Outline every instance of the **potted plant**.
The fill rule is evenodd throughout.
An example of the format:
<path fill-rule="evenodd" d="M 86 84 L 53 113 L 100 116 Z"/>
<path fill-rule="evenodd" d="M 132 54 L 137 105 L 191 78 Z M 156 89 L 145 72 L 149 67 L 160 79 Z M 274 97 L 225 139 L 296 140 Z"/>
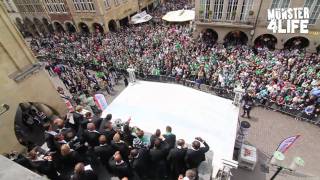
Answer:
<path fill-rule="evenodd" d="M 254 15 L 254 11 L 250 10 L 252 11 L 249 11 L 249 15 L 251 16 Z"/>

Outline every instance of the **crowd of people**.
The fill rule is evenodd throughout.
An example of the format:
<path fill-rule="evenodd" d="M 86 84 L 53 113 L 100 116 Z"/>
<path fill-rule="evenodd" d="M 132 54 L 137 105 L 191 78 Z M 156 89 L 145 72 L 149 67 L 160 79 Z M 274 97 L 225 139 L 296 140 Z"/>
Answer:
<path fill-rule="evenodd" d="M 63 33 L 42 37 L 34 38 L 31 44 L 32 48 L 36 54 L 47 57 L 48 64 L 47 68 L 54 70 L 61 64 L 67 63 L 69 67 L 73 67 L 79 72 L 83 72 L 86 77 L 87 68 L 93 70 L 97 73 L 89 78 L 98 85 L 102 79 L 112 89 L 112 81 L 109 77 L 114 75 L 110 69 L 125 69 L 133 66 L 139 73 L 154 75 L 162 75 L 174 77 L 178 81 L 182 79 L 192 80 L 198 83 L 226 89 L 232 89 L 240 84 L 253 97 L 263 104 L 266 102 L 299 110 L 310 116 L 315 116 L 319 114 L 320 78 L 319 55 L 307 53 L 302 49 L 293 49 L 271 50 L 263 46 L 255 48 L 239 44 L 230 46 L 219 44 L 209 44 L 202 34 L 196 39 L 192 38 L 193 28 L 188 24 L 170 24 L 156 21 L 138 25 L 131 25 L 117 32 L 104 34 L 100 32 L 85 35 L 80 33 L 69 34 Z M 71 75 L 66 77 L 62 76 L 63 82 L 74 81 L 74 86 L 80 86 L 80 81 L 71 80 L 75 77 Z"/>
<path fill-rule="evenodd" d="M 45 132 L 45 145 L 40 147 L 36 146 L 31 149 L 26 157 L 21 155 L 15 158 L 15 154 L 8 154 L 7 156 L 16 162 L 34 171 L 44 175 L 51 179 L 58 180 L 97 180 L 100 172 L 99 167 L 105 168 L 108 172 L 122 180 L 128 179 L 139 180 L 157 179 L 162 180 L 170 179 L 175 180 L 183 178 L 189 180 L 196 179 L 197 175 L 197 169 L 201 162 L 205 160 L 205 154 L 209 149 L 208 145 L 201 137 L 196 137 L 189 148 L 183 139 L 176 140 L 176 136 L 172 132 L 172 128 L 167 125 L 165 133 L 161 133 L 160 129 L 157 129 L 155 133 L 151 135 L 146 135 L 142 129 L 130 126 L 130 119 L 125 122 L 118 120 L 112 120 L 112 115 L 108 114 L 104 119 L 94 115 L 89 111 L 80 106 L 78 106 L 73 114 L 65 119 L 56 118 L 51 122 L 43 121 Z M 193 177 L 186 178 L 184 175 Z"/>

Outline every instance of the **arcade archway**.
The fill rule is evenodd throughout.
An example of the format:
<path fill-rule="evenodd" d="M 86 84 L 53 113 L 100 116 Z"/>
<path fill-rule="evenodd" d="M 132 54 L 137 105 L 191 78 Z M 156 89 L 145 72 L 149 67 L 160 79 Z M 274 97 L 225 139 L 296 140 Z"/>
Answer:
<path fill-rule="evenodd" d="M 32 35 L 33 36 L 39 36 L 39 34 L 34 23 L 28 18 L 25 18 L 24 23 L 27 29 Z"/>
<path fill-rule="evenodd" d="M 320 53 L 320 45 L 318 46 L 317 46 L 316 50 L 319 55 Z"/>
<path fill-rule="evenodd" d="M 104 33 L 104 30 L 101 24 L 97 23 L 93 23 L 92 25 L 95 33 Z"/>
<path fill-rule="evenodd" d="M 113 32 L 117 31 L 117 25 L 115 21 L 114 20 L 110 20 L 108 24 L 109 31 Z"/>
<path fill-rule="evenodd" d="M 263 34 L 259 36 L 255 39 L 254 44 L 256 48 L 262 47 L 266 47 L 271 50 L 274 50 L 275 48 L 275 46 L 277 42 L 277 38 L 273 35 L 269 34 Z"/>
<path fill-rule="evenodd" d="M 90 32 L 88 25 L 82 22 L 80 22 L 79 25 L 78 24 L 81 33 L 89 34 Z"/>
<path fill-rule="evenodd" d="M 202 37 L 203 42 L 204 42 L 210 47 L 214 46 L 212 45 L 215 44 L 218 38 L 218 33 L 212 29 L 206 29 L 203 34 Z"/>
<path fill-rule="evenodd" d="M 289 50 L 298 49 L 303 49 L 309 46 L 310 42 L 307 38 L 300 36 L 295 37 L 291 38 L 285 42 L 284 47 L 286 49 L 291 49 Z"/>
<path fill-rule="evenodd" d="M 122 19 L 119 21 L 121 27 L 128 26 L 129 26 L 129 21 L 128 17 L 126 17 Z"/>
<path fill-rule="evenodd" d="M 65 24 L 67 32 L 71 33 L 75 33 L 76 31 L 76 29 L 73 24 L 69 22 L 65 22 Z"/>
<path fill-rule="evenodd" d="M 58 22 L 54 22 L 53 24 L 54 26 L 54 28 L 57 32 L 62 33 L 60 32 L 65 32 L 64 27 Z"/>
<path fill-rule="evenodd" d="M 244 32 L 240 31 L 236 30 L 238 31 L 232 31 L 227 34 L 224 39 L 224 45 L 227 46 L 243 45 L 247 44 L 248 40 L 248 37 Z"/>
<path fill-rule="evenodd" d="M 47 33 L 46 32 L 45 28 L 43 24 L 38 18 L 34 18 L 34 22 L 39 31 L 43 34 Z"/>
<path fill-rule="evenodd" d="M 52 24 L 50 24 L 46 18 L 43 18 L 42 21 L 44 25 L 47 29 L 49 32 L 50 33 L 54 33 L 54 28 Z"/>

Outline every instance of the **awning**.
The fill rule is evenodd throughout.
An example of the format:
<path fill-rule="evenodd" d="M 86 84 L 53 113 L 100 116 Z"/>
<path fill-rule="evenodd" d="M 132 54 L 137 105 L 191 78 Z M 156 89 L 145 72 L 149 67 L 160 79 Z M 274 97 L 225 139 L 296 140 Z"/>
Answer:
<path fill-rule="evenodd" d="M 164 16 L 163 15 L 162 19 L 169 22 L 182 22 L 191 21 L 195 19 L 195 11 L 193 10 L 186 10 L 182 9 L 184 10 L 171 11 L 169 12 Z"/>
<path fill-rule="evenodd" d="M 131 17 L 131 22 L 129 23 L 133 24 L 137 24 L 146 22 L 151 20 L 152 18 L 153 17 L 145 12 L 147 11 L 143 11 L 143 12 L 137 14 Z"/>

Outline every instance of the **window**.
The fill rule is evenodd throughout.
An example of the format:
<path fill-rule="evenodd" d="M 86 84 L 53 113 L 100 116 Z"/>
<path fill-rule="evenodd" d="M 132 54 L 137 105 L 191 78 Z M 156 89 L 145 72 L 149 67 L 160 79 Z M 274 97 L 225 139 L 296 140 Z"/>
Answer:
<path fill-rule="evenodd" d="M 64 0 L 45 0 L 49 13 L 66 13 L 66 10 L 65 5 L 63 1 Z"/>
<path fill-rule="evenodd" d="M 228 4 L 227 13 L 226 19 L 229 20 L 235 20 L 236 13 L 237 9 L 238 0 L 229 0 Z"/>
<path fill-rule="evenodd" d="M 222 18 L 222 14 L 223 8 L 224 0 L 215 0 L 214 3 L 213 18 L 213 19 L 218 20 Z"/>
<path fill-rule="evenodd" d="M 249 12 L 251 11 L 253 4 L 253 0 L 244 0 L 243 3 L 243 4 L 240 16 L 240 20 L 242 21 L 246 21 L 248 20 Z"/>
<path fill-rule="evenodd" d="M 120 4 L 119 1 L 120 0 L 114 0 L 115 6 L 118 6 Z"/>
<path fill-rule="evenodd" d="M 273 0 L 272 2 L 271 9 L 278 8 L 288 8 L 289 6 L 290 0 Z"/>
<path fill-rule="evenodd" d="M 94 11 L 95 10 L 95 6 L 94 5 L 93 0 L 87 0 L 88 6 L 90 11 Z"/>
<path fill-rule="evenodd" d="M 320 12 L 320 0 L 306 0 L 305 3 L 304 7 L 308 7 L 309 9 L 310 16 L 309 21 L 310 24 L 315 24 L 319 16 Z"/>
<path fill-rule="evenodd" d="M 80 4 L 78 0 L 73 0 L 76 11 L 82 10 L 80 8 Z"/>
<path fill-rule="evenodd" d="M 208 19 L 209 18 L 210 4 L 211 0 L 201 0 L 200 3 L 200 12 L 199 12 L 201 17 L 204 18 Z"/>
<path fill-rule="evenodd" d="M 104 0 L 105 8 L 108 9 L 111 7 L 110 4 L 110 0 Z"/>

